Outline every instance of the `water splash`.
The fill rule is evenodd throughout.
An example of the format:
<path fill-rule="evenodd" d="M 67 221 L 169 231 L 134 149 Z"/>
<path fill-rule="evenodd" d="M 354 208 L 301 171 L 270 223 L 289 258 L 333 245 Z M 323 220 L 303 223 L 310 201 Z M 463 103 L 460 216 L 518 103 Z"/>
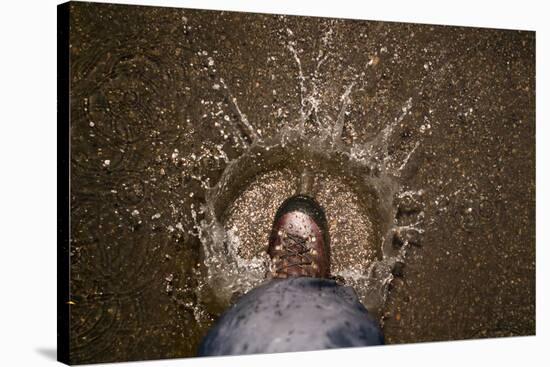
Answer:
<path fill-rule="evenodd" d="M 241 111 L 237 102 L 237 99 L 232 95 L 223 78 L 220 78 L 220 82 L 227 94 L 239 118 L 240 123 L 245 127 L 248 133 L 248 137 L 254 141 L 260 139 L 259 133 L 253 127 L 248 120 L 247 116 L 243 113 Z"/>
<path fill-rule="evenodd" d="M 333 182 L 358 202 L 355 215 L 364 219 L 371 255 L 357 261 L 339 262 L 338 269 L 332 274 L 339 280 L 354 287 L 363 302 L 371 311 L 381 314 L 396 265 L 404 264 L 411 247 L 420 244 L 424 217 L 421 200 L 423 191 L 404 190 L 398 179 L 421 142 L 417 142 L 400 163 L 388 153 L 389 139 L 411 110 L 413 104 L 412 97 L 405 101 L 401 110 L 380 132 L 365 143 L 347 143 L 342 139 L 349 108 L 353 102 L 352 93 L 357 83 L 365 83 L 365 73 L 358 74 L 350 83 L 344 86 L 344 92 L 336 103 L 340 105 L 337 116 L 331 117 L 328 113 L 319 118 L 322 97 L 317 83 L 321 68 L 330 55 L 325 49 L 333 34 L 332 27 L 328 30 L 322 40 L 313 71 L 306 77 L 293 31 L 287 27 L 288 40 L 286 47 L 296 64 L 300 101 L 299 115 L 294 122 L 289 121 L 276 134 L 263 137 L 240 107 L 223 78 L 219 78 L 220 85 L 238 119 L 223 118 L 223 124 L 235 135 L 234 140 L 244 148 L 237 158 L 230 159 L 220 150 L 221 156 L 227 164 L 218 182 L 212 186 L 207 184 L 205 200 L 200 208 L 191 208 L 195 222 L 193 234 L 200 239 L 202 246 L 202 264 L 198 271 L 199 285 L 196 291 L 198 301 L 212 312 L 220 312 L 235 298 L 263 282 L 270 266 L 263 239 L 256 239 L 258 248 L 243 256 L 243 242 L 237 227 L 227 227 L 231 214 L 229 209 L 258 178 L 271 172 L 286 172 L 282 177 L 284 190 L 281 195 L 289 195 L 300 192 L 322 197 L 322 182 Z M 325 200 L 330 207 L 330 197 L 325 191 Z M 222 108 L 213 115 L 224 115 Z M 341 242 L 347 238 L 336 238 Z"/>

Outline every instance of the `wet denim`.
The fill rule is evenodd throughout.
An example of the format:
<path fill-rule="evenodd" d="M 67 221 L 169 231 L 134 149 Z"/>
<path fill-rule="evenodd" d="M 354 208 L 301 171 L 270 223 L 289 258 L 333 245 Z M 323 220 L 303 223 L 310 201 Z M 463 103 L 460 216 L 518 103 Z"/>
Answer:
<path fill-rule="evenodd" d="M 384 344 L 384 337 L 377 322 L 360 302 L 352 288 L 340 285 L 332 280 L 302 277 L 284 279 L 270 280 L 241 297 L 235 304 L 222 315 L 204 338 L 199 348 L 198 356 L 231 355 L 299 351 L 379 345 Z"/>

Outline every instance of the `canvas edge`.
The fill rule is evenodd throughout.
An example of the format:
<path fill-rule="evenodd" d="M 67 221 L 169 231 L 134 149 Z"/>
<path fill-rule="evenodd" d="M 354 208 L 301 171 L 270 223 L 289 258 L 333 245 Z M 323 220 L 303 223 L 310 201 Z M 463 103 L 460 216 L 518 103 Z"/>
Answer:
<path fill-rule="evenodd" d="M 70 92 L 69 47 L 70 41 L 69 37 L 70 3 L 57 4 L 57 361 L 70 365 L 69 319 L 70 313 L 70 212 L 70 144 L 69 140 L 70 118 Z"/>

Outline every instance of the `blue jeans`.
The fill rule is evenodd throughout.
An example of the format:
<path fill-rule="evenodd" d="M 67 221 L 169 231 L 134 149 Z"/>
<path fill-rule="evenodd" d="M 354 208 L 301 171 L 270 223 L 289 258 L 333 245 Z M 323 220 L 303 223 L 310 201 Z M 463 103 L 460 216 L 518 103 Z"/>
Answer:
<path fill-rule="evenodd" d="M 384 344 L 384 337 L 377 322 L 360 302 L 352 288 L 339 285 L 334 280 L 301 277 L 294 278 L 270 280 L 241 297 L 236 304 L 224 313 L 203 340 L 199 348 L 198 356 L 231 355 L 317 350 L 332 348 L 379 345 Z"/>

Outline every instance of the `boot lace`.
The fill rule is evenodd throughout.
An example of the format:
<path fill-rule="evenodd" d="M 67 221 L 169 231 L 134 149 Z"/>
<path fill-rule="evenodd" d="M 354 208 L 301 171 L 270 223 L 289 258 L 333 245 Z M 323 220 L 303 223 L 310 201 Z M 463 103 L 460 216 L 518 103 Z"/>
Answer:
<path fill-rule="evenodd" d="M 283 272 L 292 267 L 297 267 L 301 269 L 305 266 L 311 265 L 313 261 L 309 255 L 310 248 L 307 245 L 307 239 L 303 238 L 299 236 L 287 233 L 286 238 L 282 239 L 281 244 L 283 252 L 278 258 L 279 258 L 275 265 L 275 270 L 277 274 Z"/>

